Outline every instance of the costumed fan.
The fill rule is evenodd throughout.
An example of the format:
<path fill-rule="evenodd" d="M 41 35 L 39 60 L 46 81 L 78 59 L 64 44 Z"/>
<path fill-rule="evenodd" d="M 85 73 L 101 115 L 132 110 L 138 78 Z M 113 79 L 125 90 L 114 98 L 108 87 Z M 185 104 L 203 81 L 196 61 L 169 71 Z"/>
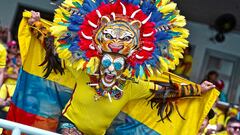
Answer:
<path fill-rule="evenodd" d="M 210 92 L 201 98 L 206 101 L 201 103 L 199 99 L 194 101 L 185 98 L 186 102 L 177 104 L 178 99 L 189 97 L 198 97 L 216 86 L 208 82 L 198 85 L 166 72 L 170 69 L 174 69 L 179 60 L 182 56 L 183 49 L 187 47 L 188 30 L 182 28 L 185 24 L 185 20 L 176 9 L 176 4 L 169 0 L 159 0 L 155 1 L 149 0 L 98 0 L 94 1 L 90 0 L 65 0 L 55 12 L 54 23 L 47 22 L 40 18 L 39 14 L 35 12 L 25 12 L 25 19 L 20 26 L 20 32 L 22 37 L 31 35 L 31 38 L 37 39 L 36 44 L 42 44 L 42 49 L 37 49 L 44 52 L 41 58 L 44 62 L 38 64 L 44 67 L 44 72 L 36 74 L 46 77 L 45 78 L 64 85 L 74 90 L 71 98 L 65 106 L 59 121 L 59 126 L 58 131 L 64 134 L 105 134 L 115 117 L 122 111 L 144 125 L 147 129 L 152 131 L 147 134 L 153 133 L 158 134 L 167 134 L 157 126 L 160 122 L 171 121 L 172 116 L 178 116 L 178 121 L 184 121 L 186 115 L 190 112 L 186 106 L 190 108 L 196 107 L 200 114 L 193 120 L 195 128 L 199 128 L 200 124 L 206 116 L 218 94 L 216 91 Z M 139 118 L 145 111 L 139 112 L 139 106 L 143 110 L 148 111 L 145 115 L 147 119 Z M 125 128 L 120 131 L 127 133 L 133 133 L 137 126 L 130 131 Z M 19 43 L 21 49 L 21 42 L 26 46 L 28 38 Z M 40 57 L 35 54 L 27 60 L 33 59 L 33 57 Z M 70 84 L 66 84 L 66 78 L 69 79 Z M 119 132 L 112 131 L 111 134 L 118 134 Z M 59 78 L 65 79 L 65 81 L 54 76 L 56 73 Z M 191 131 L 197 134 L 198 129 Z M 142 134 L 148 133 L 142 129 Z M 149 125 L 148 119 L 153 124 Z M 182 115 L 181 110 L 186 114 Z M 51 130 L 55 130 L 52 126 Z"/>

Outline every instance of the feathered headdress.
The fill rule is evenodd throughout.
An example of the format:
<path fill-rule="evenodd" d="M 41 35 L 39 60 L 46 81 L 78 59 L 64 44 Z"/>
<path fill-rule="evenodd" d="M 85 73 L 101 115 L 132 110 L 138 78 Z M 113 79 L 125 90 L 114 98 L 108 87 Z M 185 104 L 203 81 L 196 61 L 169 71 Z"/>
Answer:
<path fill-rule="evenodd" d="M 52 33 L 56 38 L 55 43 L 60 58 L 68 60 L 72 66 L 78 70 L 86 70 L 89 74 L 93 74 L 97 70 L 101 54 L 101 49 L 94 41 L 95 31 L 100 28 L 99 23 L 102 17 L 109 16 L 107 19 L 114 20 L 117 14 L 129 19 L 141 22 L 139 41 L 140 41 L 138 47 L 131 52 L 126 58 L 127 67 L 127 71 L 131 75 L 128 77 L 139 78 L 146 78 L 157 72 L 161 73 L 170 69 L 174 69 L 179 62 L 179 58 L 182 58 L 183 49 L 187 47 L 188 41 L 184 38 L 187 38 L 189 34 L 188 30 L 182 28 L 186 24 L 184 16 L 179 15 L 179 10 L 176 10 L 176 4 L 170 0 L 93 0 L 65 0 L 58 9 L 55 10 L 54 24 L 51 28 Z"/>

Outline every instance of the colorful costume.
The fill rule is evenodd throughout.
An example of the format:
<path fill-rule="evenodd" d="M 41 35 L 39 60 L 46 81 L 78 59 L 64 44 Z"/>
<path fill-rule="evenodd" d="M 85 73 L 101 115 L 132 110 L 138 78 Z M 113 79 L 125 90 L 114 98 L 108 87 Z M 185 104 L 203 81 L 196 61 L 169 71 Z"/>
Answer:
<path fill-rule="evenodd" d="M 154 1 L 130 0 L 115 1 L 113 0 L 98 0 L 94 1 L 88 0 L 65 0 L 56 12 L 53 24 L 42 20 L 34 23 L 33 26 L 27 26 L 26 18 L 22 21 L 19 31 L 20 46 L 23 62 L 23 71 L 42 77 L 45 75 L 46 79 L 38 78 L 38 80 L 51 81 L 55 86 L 60 84 L 74 90 L 71 98 L 66 105 L 63 111 L 63 116 L 60 120 L 59 130 L 67 128 L 76 128 L 80 131 L 86 134 L 105 134 L 107 129 L 111 123 L 115 130 L 109 129 L 109 134 L 136 133 L 137 130 L 144 134 L 168 134 L 167 128 L 173 127 L 177 130 L 172 132 L 174 134 L 196 134 L 203 120 L 207 114 L 218 94 L 215 90 L 203 96 L 203 98 L 195 99 L 188 99 L 178 101 L 178 99 L 191 96 L 200 96 L 201 93 L 200 86 L 167 72 L 169 68 L 174 69 L 179 60 L 182 56 L 183 49 L 187 47 L 188 30 L 182 28 L 185 24 L 185 18 L 179 15 L 179 11 L 175 9 L 177 5 L 169 0 Z M 13 105 L 17 111 L 21 107 L 25 111 L 21 117 L 25 117 L 24 113 L 30 113 L 46 118 L 50 118 L 52 112 L 46 115 L 26 109 L 18 103 L 15 99 L 22 100 L 17 97 L 19 93 L 25 94 L 19 90 L 22 85 L 18 84 L 19 91 L 15 93 Z M 119 113 L 119 115 L 126 114 L 127 119 L 132 121 L 125 121 L 125 116 L 122 124 L 112 122 Z M 25 124 L 43 128 L 35 122 Z M 56 54 L 53 48 L 53 44 L 55 45 L 57 54 L 61 60 L 55 59 Z M 13 120 L 14 110 L 9 113 L 9 119 Z M 195 118 L 184 118 L 193 114 L 197 114 Z M 54 118 L 56 123 L 59 116 L 59 112 Z M 190 124 L 194 128 L 190 131 L 187 129 Z M 54 130 L 55 126 L 43 129 Z M 172 124 L 168 122 L 174 117 Z M 166 124 L 158 121 L 160 120 L 166 122 Z M 134 127 L 128 126 L 129 122 Z M 179 128 L 184 130 L 180 133 Z M 39 64 L 45 67 L 38 67 Z M 44 73 L 39 72 L 44 69 Z M 55 99 L 57 103 L 60 99 Z M 130 130 L 125 127 L 131 127 Z M 25 16 L 29 17 L 25 12 Z"/>

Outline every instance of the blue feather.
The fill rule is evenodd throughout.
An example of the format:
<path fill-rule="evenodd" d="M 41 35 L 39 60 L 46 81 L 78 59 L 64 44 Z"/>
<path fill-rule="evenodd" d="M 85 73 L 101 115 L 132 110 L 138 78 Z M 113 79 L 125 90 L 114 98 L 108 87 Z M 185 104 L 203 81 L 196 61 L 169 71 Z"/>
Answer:
<path fill-rule="evenodd" d="M 68 31 L 68 33 L 65 34 L 67 35 L 58 39 L 60 40 L 67 40 L 67 43 L 70 39 L 71 35 Z"/>
<path fill-rule="evenodd" d="M 79 42 L 80 40 L 79 36 L 77 34 L 73 39 L 73 41 L 75 41 Z"/>
<path fill-rule="evenodd" d="M 102 0 L 94 0 L 97 2 L 95 2 L 97 5 L 98 6 L 104 1 Z"/>
<path fill-rule="evenodd" d="M 87 4 L 92 7 L 96 7 L 96 3 L 91 0 L 84 0 L 84 4 Z"/>
<path fill-rule="evenodd" d="M 152 14 L 150 21 L 155 22 L 155 23 L 160 21 L 161 19 L 162 21 L 163 14 L 160 12 L 156 10 L 157 11 L 153 11 Z"/>
<path fill-rule="evenodd" d="M 142 66 L 140 66 L 139 70 L 139 74 L 141 78 L 144 76 L 144 71 Z"/>
<path fill-rule="evenodd" d="M 160 54 L 158 49 L 155 49 L 152 55 L 152 58 L 146 61 L 145 63 L 149 65 L 151 65 L 151 67 L 156 67 L 156 64 L 160 62 L 158 58 L 160 55 L 158 54 Z"/>
<path fill-rule="evenodd" d="M 123 3 L 130 3 L 137 6 L 140 4 L 140 0 L 122 0 Z"/>
<path fill-rule="evenodd" d="M 107 0 L 103 0 L 104 3 L 107 4 L 110 2 Z"/>
<path fill-rule="evenodd" d="M 82 53 L 82 57 L 85 61 L 89 61 L 89 58 L 87 58 L 85 52 Z"/>
<path fill-rule="evenodd" d="M 64 26 L 69 26 L 71 24 L 67 23 L 60 22 L 57 24 Z"/>
<path fill-rule="evenodd" d="M 148 15 L 152 12 L 157 10 L 156 6 L 154 5 L 156 4 L 152 4 L 150 0 L 148 1 L 143 1 L 143 3 L 141 7 L 142 11 L 147 15 Z"/>
<path fill-rule="evenodd" d="M 162 25 L 167 25 L 168 23 L 168 21 L 163 19 L 164 20 L 161 20 L 155 23 L 156 26 L 154 27 L 164 26 Z"/>
<path fill-rule="evenodd" d="M 72 15 L 70 18 L 70 22 L 76 24 L 81 25 L 84 20 L 84 18 L 76 14 Z"/>
<path fill-rule="evenodd" d="M 136 70 L 135 72 L 135 76 L 137 79 L 139 75 L 140 65 L 139 64 L 136 64 L 135 69 Z"/>
<path fill-rule="evenodd" d="M 68 27 L 68 30 L 76 32 L 80 30 L 80 29 L 79 25 L 70 24 Z"/>
<path fill-rule="evenodd" d="M 72 46 L 74 45 L 70 46 L 69 51 L 73 52 L 78 51 L 79 51 L 79 46 L 74 46 L 76 45 Z"/>
<path fill-rule="evenodd" d="M 174 15 L 174 13 L 172 12 L 170 13 L 168 13 L 164 18 L 164 20 L 169 21 L 171 20 Z"/>
<path fill-rule="evenodd" d="M 151 65 L 151 67 L 155 67 L 156 65 L 156 60 L 153 58 L 152 58 L 148 60 L 144 63 L 147 63 L 147 65 Z"/>
<path fill-rule="evenodd" d="M 71 45 L 72 44 L 62 44 L 58 46 L 62 49 L 64 49 L 69 48 Z"/>
<path fill-rule="evenodd" d="M 90 12 L 94 10 L 99 6 L 91 0 L 85 0 L 83 4 L 83 8 L 87 11 Z"/>
<path fill-rule="evenodd" d="M 172 36 L 166 32 L 160 31 L 162 32 L 158 32 L 155 34 L 156 42 L 158 42 L 162 40 L 168 40 L 172 38 Z"/>
<path fill-rule="evenodd" d="M 136 5 L 136 6 L 140 5 L 140 0 L 132 0 L 132 4 Z"/>
<path fill-rule="evenodd" d="M 89 12 L 85 11 L 86 10 L 82 7 L 79 8 L 79 13 L 83 15 L 85 15 Z"/>
<path fill-rule="evenodd" d="M 178 36 L 182 34 L 179 32 L 167 31 L 167 33 L 173 37 L 177 37 Z"/>

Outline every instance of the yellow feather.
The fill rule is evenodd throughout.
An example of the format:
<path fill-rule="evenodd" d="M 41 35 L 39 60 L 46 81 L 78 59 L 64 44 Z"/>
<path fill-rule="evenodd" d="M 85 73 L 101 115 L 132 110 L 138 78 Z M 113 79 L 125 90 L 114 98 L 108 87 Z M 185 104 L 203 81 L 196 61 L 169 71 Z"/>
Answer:
<path fill-rule="evenodd" d="M 174 25 L 180 27 L 184 27 L 186 25 L 186 21 L 184 16 L 178 15 L 175 17 L 175 21 L 173 23 Z"/>
<path fill-rule="evenodd" d="M 77 69 L 78 64 L 76 63 L 78 62 L 70 62 L 72 63 L 72 67 L 73 69 Z"/>
<path fill-rule="evenodd" d="M 183 58 L 183 54 L 177 51 L 175 51 L 174 54 L 175 57 L 178 58 Z"/>
<path fill-rule="evenodd" d="M 78 62 L 77 70 L 80 70 L 81 69 L 82 71 L 83 67 L 83 66 L 86 61 L 82 59 L 81 58 Z"/>
<path fill-rule="evenodd" d="M 69 59 L 72 55 L 70 51 L 67 50 L 69 49 L 63 49 L 57 48 L 57 52 L 60 58 L 65 59 Z"/>
<path fill-rule="evenodd" d="M 90 68 L 90 73 L 93 74 L 95 73 L 99 66 L 100 60 L 96 57 L 92 57 L 88 63 L 87 66 L 87 68 Z"/>
<path fill-rule="evenodd" d="M 171 0 L 161 0 L 162 6 L 167 5 L 167 3 L 171 2 L 169 1 Z"/>
<path fill-rule="evenodd" d="M 162 72 L 168 71 L 168 64 L 165 62 L 163 57 L 159 57 L 160 62 L 161 66 L 161 72 L 164 71 Z"/>
<path fill-rule="evenodd" d="M 71 3 L 73 3 L 73 0 L 65 0 L 64 3 L 65 4 L 69 6 L 73 6 L 71 7 L 75 6 Z"/>
<path fill-rule="evenodd" d="M 176 8 L 177 4 L 173 2 L 170 3 L 160 8 L 160 11 L 165 14 L 166 13 L 168 13 L 174 11 Z"/>
<path fill-rule="evenodd" d="M 180 41 L 174 39 L 170 39 L 172 40 L 169 40 L 170 45 L 173 46 L 178 46 L 182 48 L 184 48 L 188 47 L 188 43 L 184 43 Z"/>
<path fill-rule="evenodd" d="M 131 77 L 131 74 L 129 70 L 127 68 L 123 73 L 123 75 L 127 77 Z"/>
<path fill-rule="evenodd" d="M 147 65 L 147 68 L 150 74 L 151 77 L 153 74 L 154 74 L 152 69 L 150 65 Z"/>
<path fill-rule="evenodd" d="M 58 37 L 64 33 L 68 30 L 67 27 L 68 26 L 56 25 L 58 26 L 53 26 L 50 28 L 51 34 L 57 37 Z"/>
<path fill-rule="evenodd" d="M 175 65 L 177 65 L 173 62 L 175 61 L 171 61 L 169 65 L 169 67 L 172 71 L 173 70 L 175 69 Z"/>
<path fill-rule="evenodd" d="M 171 29 L 172 31 L 176 32 L 180 32 L 181 33 L 180 37 L 183 38 L 187 38 L 189 35 L 189 30 L 185 29 L 186 28 L 175 27 Z"/>

